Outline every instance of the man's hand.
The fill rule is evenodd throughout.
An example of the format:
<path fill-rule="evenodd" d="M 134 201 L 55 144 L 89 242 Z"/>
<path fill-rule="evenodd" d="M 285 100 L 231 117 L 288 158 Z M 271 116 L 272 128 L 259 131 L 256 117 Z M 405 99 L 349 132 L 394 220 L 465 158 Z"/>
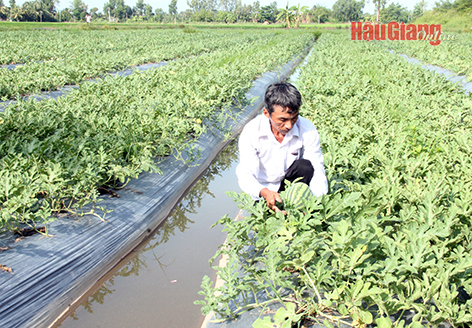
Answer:
<path fill-rule="evenodd" d="M 285 216 L 286 212 L 285 211 L 281 211 L 276 205 L 275 203 L 277 202 L 282 203 L 282 199 L 280 197 L 279 193 L 270 190 L 266 188 L 263 188 L 260 192 L 260 196 L 264 198 L 266 201 L 269 208 L 275 212 L 283 212 Z"/>

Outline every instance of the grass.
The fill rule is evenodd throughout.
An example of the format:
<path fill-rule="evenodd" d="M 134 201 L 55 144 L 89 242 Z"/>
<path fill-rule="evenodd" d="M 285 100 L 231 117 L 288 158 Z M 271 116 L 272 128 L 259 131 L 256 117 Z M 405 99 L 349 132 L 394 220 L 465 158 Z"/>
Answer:
<path fill-rule="evenodd" d="M 173 28 L 193 27 L 194 28 L 240 28 L 255 29 L 262 28 L 266 29 L 283 28 L 283 24 L 274 24 L 264 25 L 260 23 L 239 23 L 229 24 L 216 22 L 214 23 L 181 23 L 175 24 L 171 23 L 143 22 L 108 23 L 106 22 L 94 22 L 89 26 L 82 22 L 75 23 L 73 22 L 64 22 L 60 23 L 56 22 L 0 22 L 0 31 L 5 30 L 21 30 L 44 29 L 150 29 Z M 301 24 L 299 28 L 310 28 L 333 29 L 348 28 L 350 24 L 344 23 L 328 23 L 320 24 L 311 23 L 307 24 Z"/>

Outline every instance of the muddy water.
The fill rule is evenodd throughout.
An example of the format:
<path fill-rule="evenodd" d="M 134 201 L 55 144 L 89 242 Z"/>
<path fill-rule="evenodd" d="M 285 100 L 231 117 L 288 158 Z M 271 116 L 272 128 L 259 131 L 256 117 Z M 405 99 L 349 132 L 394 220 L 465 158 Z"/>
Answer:
<path fill-rule="evenodd" d="M 215 253 L 219 245 L 223 243 L 225 236 L 220 226 L 210 229 L 211 225 L 226 214 L 236 218 L 238 211 L 237 205 L 224 192 L 230 190 L 239 192 L 235 170 L 238 160 L 237 143 L 233 141 L 209 168 L 147 244 L 140 251 L 105 282 L 60 325 L 64 328 L 75 327 L 140 327 L 169 328 L 200 327 L 203 320 L 199 306 L 193 304 L 194 300 L 203 298 L 198 294 L 203 275 L 215 275 L 208 261 Z"/>

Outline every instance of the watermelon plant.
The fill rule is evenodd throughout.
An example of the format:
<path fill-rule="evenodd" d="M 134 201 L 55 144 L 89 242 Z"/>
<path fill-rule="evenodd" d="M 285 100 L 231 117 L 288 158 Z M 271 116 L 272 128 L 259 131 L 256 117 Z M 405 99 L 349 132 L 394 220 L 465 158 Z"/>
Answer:
<path fill-rule="evenodd" d="M 457 86 L 436 75 L 385 51 L 379 43 L 351 42 L 348 35 L 335 35 L 324 33 L 318 41 L 296 84 L 305 100 L 300 114 L 313 121 L 319 130 L 331 193 L 320 198 L 309 197 L 300 209 L 290 211 L 286 214 L 270 212 L 263 202 L 255 204 L 248 195 L 229 193 L 250 215 L 243 220 L 235 222 L 227 216 L 218 222 L 225 225 L 229 240 L 214 256 L 225 255 L 229 260 L 225 267 L 215 269 L 224 286 L 214 287 L 208 276 L 203 279 L 201 294 L 206 298 L 201 303 L 203 315 L 214 311 L 218 321 L 236 317 L 244 311 L 273 302 L 283 304 L 273 319 L 261 318 L 254 323 L 254 327 L 280 326 L 285 327 L 306 322 L 324 323 L 328 327 L 342 323 L 353 326 L 406 327 L 437 326 L 443 323 L 456 327 L 467 327 L 472 321 L 472 259 L 471 255 L 472 167 L 470 153 L 472 146 L 472 98 L 458 91 Z"/>
<path fill-rule="evenodd" d="M 142 30 L 138 31 L 128 30 L 113 31 L 107 30 L 72 30 L 66 31 L 46 30 L 24 31 L 6 31 L 2 33 L 4 38 L 0 44 L 0 64 L 24 63 L 14 69 L 0 68 L 0 99 L 4 100 L 14 97 L 46 90 L 54 90 L 67 84 L 75 84 L 91 78 L 103 76 L 106 72 L 117 71 L 140 64 L 165 61 L 199 55 L 221 49 L 229 49 L 233 46 L 246 43 L 253 44 L 273 36 L 273 32 L 267 31 L 259 31 L 255 33 L 247 33 L 242 30 L 225 31 L 221 30 L 202 30 L 197 33 L 189 34 L 177 29 L 170 30 Z"/>
<path fill-rule="evenodd" d="M 177 155 L 208 128 L 224 130 L 227 121 L 232 119 L 233 114 L 229 106 L 236 103 L 243 106 L 246 102 L 245 93 L 251 86 L 253 79 L 278 66 L 285 63 L 301 52 L 312 40 L 312 35 L 304 31 L 296 32 L 289 31 L 280 33 L 266 32 L 246 34 L 230 31 L 226 38 L 234 37 L 239 42 L 222 42 L 226 47 L 196 56 L 172 62 L 161 68 L 133 74 L 127 77 L 109 76 L 94 83 L 84 83 L 77 90 L 55 100 L 37 101 L 19 101 L 0 113 L 0 214 L 0 231 L 18 229 L 20 224 L 28 224 L 35 228 L 37 224 L 47 224 L 56 217 L 52 214 L 63 211 L 79 214 L 89 213 L 101 216 L 110 210 L 97 206 L 84 209 L 87 204 L 96 205 L 100 200 L 97 188 L 101 186 L 115 187 L 137 177 L 143 171 L 159 172 L 158 159 L 173 153 Z M 198 154 L 198 149 L 190 150 L 190 159 Z"/>
<path fill-rule="evenodd" d="M 448 37 L 438 46 L 434 47 L 428 47 L 429 43 L 420 41 L 394 41 L 387 41 L 378 43 L 386 49 L 392 50 L 398 54 L 404 54 L 417 59 L 425 63 L 446 68 L 459 75 L 465 75 L 470 82 L 472 78 L 472 35 L 468 33 L 453 34 L 443 31 L 443 35 Z"/>

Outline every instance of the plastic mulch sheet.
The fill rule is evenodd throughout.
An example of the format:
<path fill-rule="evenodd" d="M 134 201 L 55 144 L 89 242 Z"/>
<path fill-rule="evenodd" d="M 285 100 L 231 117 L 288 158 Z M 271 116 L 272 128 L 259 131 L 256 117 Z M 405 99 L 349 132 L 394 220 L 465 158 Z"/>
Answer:
<path fill-rule="evenodd" d="M 55 99 L 64 96 L 68 93 L 74 90 L 79 88 L 79 85 L 67 85 L 54 91 L 48 91 L 42 92 L 38 94 L 33 94 L 26 96 L 20 98 L 26 100 L 32 99 L 38 101 L 50 99 Z M 107 73 L 108 75 L 117 76 L 128 76 L 132 74 L 136 71 L 145 71 L 151 69 L 157 68 L 168 64 L 168 62 L 160 62 L 158 63 L 152 63 L 139 65 L 125 69 L 126 70 L 120 71 Z M 4 111 L 6 107 L 16 102 L 13 98 L 9 100 L 0 102 L 0 111 Z M 85 83 L 95 83 L 99 80 L 98 79 L 92 79 L 82 82 Z"/>
<path fill-rule="evenodd" d="M 15 243 L 15 236 L 11 233 L 3 233 L 0 237 L 0 249 L 9 248 L 0 253 L 0 264 L 12 269 L 14 273 L 0 272 L 0 322 L 2 327 L 47 327 L 66 314 L 70 306 L 92 287 L 97 281 L 163 222 L 181 198 L 229 141 L 224 139 L 223 133 L 210 128 L 195 144 L 201 148 L 201 158 L 190 166 L 170 156 L 159 165 L 164 175 L 148 173 L 143 174 L 137 179 L 131 181 L 123 190 L 117 191 L 119 198 L 103 195 L 101 204 L 114 211 L 106 215 L 106 223 L 94 216 L 61 218 L 49 225 L 49 232 L 53 237 L 48 238 L 38 234 L 28 237 Z M 263 105 L 263 96 L 268 85 L 285 79 L 302 58 L 298 56 L 275 72 L 270 72 L 257 79 L 246 96 L 250 98 L 259 97 L 242 111 L 234 109 L 239 118 L 230 125 L 233 135 L 239 133 L 247 121 L 260 112 Z"/>
<path fill-rule="evenodd" d="M 9 70 L 12 70 L 19 66 L 25 65 L 23 64 L 9 64 L 7 65 L 0 65 L 0 68 L 5 68 Z"/>
<path fill-rule="evenodd" d="M 438 66 L 426 64 L 415 58 L 412 58 L 404 54 L 397 54 L 407 60 L 408 62 L 420 65 L 424 68 L 428 70 L 444 76 L 448 80 L 457 83 L 462 87 L 463 91 L 467 94 L 472 93 L 472 82 L 467 82 L 467 77 L 463 75 L 459 75 L 447 69 Z M 391 53 L 396 53 L 394 52 L 390 50 Z"/>

